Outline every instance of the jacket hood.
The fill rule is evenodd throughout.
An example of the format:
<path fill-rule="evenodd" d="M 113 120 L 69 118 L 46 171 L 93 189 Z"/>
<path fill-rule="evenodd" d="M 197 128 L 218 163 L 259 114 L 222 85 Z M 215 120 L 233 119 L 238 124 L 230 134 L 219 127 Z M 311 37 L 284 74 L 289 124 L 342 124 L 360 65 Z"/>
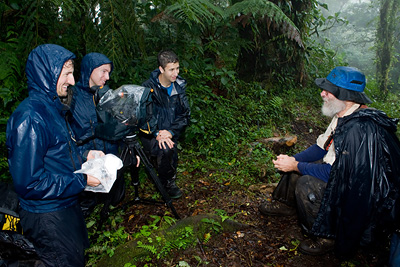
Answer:
<path fill-rule="evenodd" d="M 111 67 L 110 76 L 113 70 L 113 62 L 106 56 L 104 54 L 92 52 L 84 56 L 81 63 L 80 78 L 77 84 L 79 87 L 84 89 L 85 90 L 89 91 L 90 87 L 89 88 L 89 83 L 90 77 L 94 69 L 101 66 L 102 65 L 107 64 L 111 64 Z"/>
<path fill-rule="evenodd" d="M 161 72 L 158 68 L 154 70 L 153 70 L 150 75 L 150 79 L 151 79 L 153 83 L 158 84 L 159 84 L 158 77 L 161 73 Z"/>
<path fill-rule="evenodd" d="M 362 108 L 348 116 L 344 117 L 343 118 L 343 123 L 345 123 L 349 120 L 356 119 L 364 119 L 362 118 L 372 119 L 375 123 L 391 132 L 396 132 L 397 130 L 397 124 L 399 120 L 400 119 L 394 118 L 390 118 L 382 111 L 377 109 L 371 108 Z"/>
<path fill-rule="evenodd" d="M 28 88 L 29 92 L 35 91 L 44 92 L 53 100 L 58 97 L 57 90 L 57 83 L 65 62 L 68 60 L 76 58 L 74 54 L 68 50 L 58 45 L 52 44 L 45 44 L 37 47 L 29 54 L 26 66 L 26 72 L 28 83 Z"/>

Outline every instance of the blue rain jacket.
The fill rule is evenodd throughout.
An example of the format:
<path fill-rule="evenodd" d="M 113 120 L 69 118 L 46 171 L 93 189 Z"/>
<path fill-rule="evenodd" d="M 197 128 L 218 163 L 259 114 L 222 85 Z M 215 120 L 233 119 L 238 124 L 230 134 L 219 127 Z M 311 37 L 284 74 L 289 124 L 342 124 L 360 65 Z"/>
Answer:
<path fill-rule="evenodd" d="M 400 224 L 400 142 L 396 135 L 397 124 L 398 120 L 389 118 L 384 112 L 374 109 L 362 108 L 350 115 L 339 119 L 334 135 L 334 139 L 336 159 L 332 166 L 329 181 L 325 190 L 320 209 L 312 229 L 313 234 L 324 237 L 335 238 L 335 252 L 342 257 L 351 257 L 359 245 L 367 245 L 376 240 L 376 236 L 393 232 Z"/>
<path fill-rule="evenodd" d="M 89 53 L 82 59 L 81 66 L 81 74 L 80 79 L 72 89 L 73 91 L 73 96 L 70 110 L 72 114 L 69 119 L 72 128 L 75 135 L 76 135 L 77 141 L 81 141 L 82 143 L 78 148 L 82 154 L 90 150 L 100 150 L 106 153 L 112 153 L 118 156 L 118 143 L 109 141 L 102 140 L 98 138 L 94 138 L 96 128 L 98 120 L 97 121 L 96 105 L 94 101 L 94 91 L 90 91 L 89 83 L 90 77 L 94 69 L 105 64 L 111 64 L 111 73 L 113 69 L 113 63 L 105 55 L 98 53 Z"/>
<path fill-rule="evenodd" d="M 190 118 L 190 109 L 188 99 L 185 91 L 187 83 L 182 77 L 178 76 L 176 81 L 173 83 L 176 90 L 172 92 L 171 96 L 169 96 L 166 90 L 162 88 L 158 80 L 158 77 L 161 73 L 158 68 L 151 73 L 150 78 L 141 85 L 145 87 L 151 88 L 155 91 L 152 96 L 153 104 L 153 116 L 156 116 L 155 121 L 157 121 L 157 128 L 154 132 L 155 136 L 159 130 L 167 130 L 172 133 L 174 141 L 178 139 L 188 125 Z"/>
<path fill-rule="evenodd" d="M 87 183 L 84 174 L 73 174 L 75 170 L 80 169 L 82 162 L 73 140 L 74 138 L 65 119 L 66 106 L 62 104 L 56 90 L 58 78 L 66 61 L 75 57 L 73 53 L 58 45 L 47 44 L 36 47 L 29 55 L 26 66 L 26 73 L 28 81 L 29 96 L 20 104 L 10 117 L 7 124 L 6 137 L 6 144 L 8 152 L 8 162 L 16 192 L 19 196 L 20 204 L 23 209 L 35 213 L 44 213 L 62 209 L 77 203 L 78 194 L 82 192 Z"/>

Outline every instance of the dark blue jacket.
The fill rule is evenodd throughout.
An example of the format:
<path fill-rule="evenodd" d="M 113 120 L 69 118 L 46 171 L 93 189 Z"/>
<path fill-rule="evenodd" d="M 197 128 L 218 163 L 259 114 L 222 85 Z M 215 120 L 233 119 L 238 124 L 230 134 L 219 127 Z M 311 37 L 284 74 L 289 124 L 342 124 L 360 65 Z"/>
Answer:
<path fill-rule="evenodd" d="M 145 81 L 142 86 L 154 89 L 154 92 L 152 96 L 153 104 L 153 114 L 156 118 L 157 124 L 157 128 L 154 132 L 155 136 L 159 130 L 169 130 L 173 136 L 173 139 L 176 140 L 180 137 L 186 127 L 189 123 L 190 117 L 190 109 L 188 99 L 185 91 L 187 82 L 182 77 L 178 76 L 176 81 L 173 83 L 175 90 L 173 90 L 171 96 L 168 95 L 167 90 L 163 89 L 158 80 L 158 76 L 160 75 L 160 70 L 156 69 L 151 74 L 149 80 Z"/>
<path fill-rule="evenodd" d="M 86 151 L 93 150 L 101 150 L 106 153 L 112 153 L 118 156 L 118 144 L 115 142 L 111 142 L 92 137 L 94 137 L 95 131 L 97 124 L 96 106 L 94 102 L 94 91 L 90 91 L 89 83 L 90 77 L 94 69 L 105 64 L 111 64 L 111 74 L 113 67 L 112 61 L 108 59 L 105 55 L 98 53 L 89 53 L 82 59 L 80 79 L 72 89 L 73 91 L 73 96 L 70 110 L 72 114 L 69 119 L 72 128 L 76 136 L 78 143 L 83 142 L 78 146 L 82 154 Z"/>
<path fill-rule="evenodd" d="M 66 61 L 75 57 L 73 53 L 57 45 L 48 44 L 39 46 L 30 53 L 26 66 L 26 72 L 28 83 L 29 97 L 22 102 L 10 117 L 7 124 L 6 139 L 6 144 L 8 151 L 8 161 L 16 192 L 19 196 L 20 204 L 23 209 L 36 213 L 43 213 L 63 209 L 76 203 L 78 195 L 86 185 L 86 180 L 83 174 L 73 174 L 75 170 L 80 169 L 82 162 L 73 140 L 74 138 L 65 119 L 66 106 L 62 104 L 56 90 L 58 78 Z"/>
<path fill-rule="evenodd" d="M 327 163 L 313 163 L 323 159 L 327 152 L 316 144 L 314 144 L 305 150 L 293 156 L 299 162 L 297 166 L 299 171 L 303 175 L 310 175 L 319 179 L 325 182 L 329 181 L 329 176 L 331 168 L 331 165 Z"/>

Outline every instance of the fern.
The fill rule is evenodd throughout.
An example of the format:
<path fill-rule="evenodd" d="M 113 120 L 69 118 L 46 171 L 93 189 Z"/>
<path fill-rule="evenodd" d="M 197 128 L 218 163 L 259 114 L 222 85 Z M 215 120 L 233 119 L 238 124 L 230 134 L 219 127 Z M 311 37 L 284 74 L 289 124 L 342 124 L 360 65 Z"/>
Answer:
<path fill-rule="evenodd" d="M 107 249 L 107 248 L 101 245 L 93 245 L 85 251 L 88 253 L 99 254 L 100 254 L 100 255 L 104 253 Z"/>
<path fill-rule="evenodd" d="M 217 221 L 213 219 L 212 219 L 204 218 L 206 219 L 202 219 L 201 222 L 206 223 L 211 225 L 211 229 L 215 231 L 217 233 L 222 232 L 220 231 L 224 229 L 223 228 L 221 224 Z"/>
<path fill-rule="evenodd" d="M 172 15 L 179 20 L 184 22 L 188 24 L 189 28 L 192 28 L 193 23 L 201 25 L 203 29 L 211 22 L 216 19 L 216 15 L 223 16 L 223 10 L 210 2 L 206 0 L 179 0 L 174 4 L 166 8 L 165 13 Z"/>
<path fill-rule="evenodd" d="M 157 248 L 156 250 L 155 246 L 146 244 L 143 244 L 143 243 L 139 241 L 137 245 L 137 247 L 142 248 L 145 250 L 150 252 L 155 255 L 156 253 L 157 255 Z"/>
<path fill-rule="evenodd" d="M 187 227 L 182 228 L 176 233 L 174 234 L 175 238 L 171 239 L 171 241 L 168 240 L 162 247 L 159 252 L 157 256 L 158 259 L 167 254 L 172 250 L 177 249 L 185 249 L 191 245 L 193 244 L 193 227 Z"/>
<path fill-rule="evenodd" d="M 291 40 L 295 40 L 300 47 L 304 47 L 302 42 L 300 33 L 298 29 L 295 24 L 291 21 L 277 5 L 269 1 L 261 0 L 245 0 L 235 4 L 227 9 L 224 16 L 231 17 L 236 17 L 240 13 L 239 18 L 237 21 L 246 24 L 247 16 L 251 15 L 255 20 L 261 19 L 265 19 L 267 23 L 269 29 L 271 25 L 275 26 Z"/>
<path fill-rule="evenodd" d="M 274 109 L 278 110 L 280 112 L 282 110 L 282 106 L 284 102 L 282 98 L 278 96 L 273 96 L 268 102 L 270 106 Z"/>

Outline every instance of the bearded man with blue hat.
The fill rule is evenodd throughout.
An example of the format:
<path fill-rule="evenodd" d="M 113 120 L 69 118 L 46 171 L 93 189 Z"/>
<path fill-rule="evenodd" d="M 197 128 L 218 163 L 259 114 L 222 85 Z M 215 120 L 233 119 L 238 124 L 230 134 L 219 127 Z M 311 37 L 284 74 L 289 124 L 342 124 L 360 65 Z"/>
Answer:
<path fill-rule="evenodd" d="M 321 96 L 323 100 L 322 113 L 333 118 L 325 133 L 319 136 L 315 144 L 294 156 L 280 155 L 273 162 L 275 167 L 285 173 L 272 195 L 272 200 L 260 205 L 259 209 L 262 214 L 268 216 L 281 216 L 297 214 L 301 227 L 310 238 L 301 242 L 298 249 L 303 253 L 313 255 L 320 255 L 334 250 L 337 256 L 344 259 L 353 256 L 359 247 L 369 246 L 381 241 L 379 237 L 386 237 L 395 231 L 399 223 L 400 215 L 399 211 L 400 181 L 400 142 L 396 135 L 398 119 L 389 118 L 384 112 L 365 106 L 372 102 L 364 92 L 366 84 L 365 75 L 357 68 L 340 66 L 333 69 L 326 78 L 319 78 L 315 80 L 316 85 L 322 89 Z"/>

